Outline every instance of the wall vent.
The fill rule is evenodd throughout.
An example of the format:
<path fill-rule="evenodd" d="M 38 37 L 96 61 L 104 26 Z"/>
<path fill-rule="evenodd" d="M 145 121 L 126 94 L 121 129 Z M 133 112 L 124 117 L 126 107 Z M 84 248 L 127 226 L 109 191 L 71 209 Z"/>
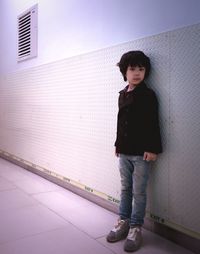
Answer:
<path fill-rule="evenodd" d="M 37 23 L 38 17 L 38 5 L 35 5 L 29 9 L 18 16 L 18 62 L 31 58 L 36 57 L 37 55 L 37 37 L 38 31 L 37 33 L 38 27 Z"/>

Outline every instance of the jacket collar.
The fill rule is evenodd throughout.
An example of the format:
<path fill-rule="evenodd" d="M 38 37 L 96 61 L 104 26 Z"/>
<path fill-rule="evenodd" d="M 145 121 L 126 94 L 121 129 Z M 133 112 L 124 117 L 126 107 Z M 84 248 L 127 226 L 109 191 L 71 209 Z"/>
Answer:
<path fill-rule="evenodd" d="M 138 85 L 135 87 L 136 88 L 129 92 L 132 93 L 133 92 L 142 90 L 147 88 L 147 86 L 145 82 L 144 81 L 142 82 Z M 128 89 L 128 84 L 124 89 L 119 92 L 121 94 L 122 93 L 126 93 Z"/>

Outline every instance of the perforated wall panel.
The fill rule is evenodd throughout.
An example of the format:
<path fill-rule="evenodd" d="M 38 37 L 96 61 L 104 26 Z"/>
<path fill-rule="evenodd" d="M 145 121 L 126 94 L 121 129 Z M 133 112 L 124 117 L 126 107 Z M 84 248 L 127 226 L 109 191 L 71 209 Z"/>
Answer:
<path fill-rule="evenodd" d="M 200 76 L 199 72 L 200 60 L 200 24 L 195 25 L 126 43 L 109 48 L 47 64 L 0 77 L 0 150 L 7 153 L 44 168 L 49 172 L 54 172 L 81 185 L 88 186 L 90 191 L 95 190 L 119 201 L 120 181 L 117 165 L 117 160 L 114 156 L 114 144 L 116 132 L 117 107 L 118 93 L 125 85 L 116 65 L 122 54 L 129 50 L 143 50 L 152 60 L 152 75 L 148 81 L 149 85 L 156 91 L 159 99 L 161 124 L 164 152 L 153 167 L 148 188 L 148 211 L 151 217 L 155 220 L 200 238 L 200 207 L 199 203 L 200 191 L 199 183 L 200 175 L 199 143 L 200 123 L 199 111 L 200 105 Z"/>

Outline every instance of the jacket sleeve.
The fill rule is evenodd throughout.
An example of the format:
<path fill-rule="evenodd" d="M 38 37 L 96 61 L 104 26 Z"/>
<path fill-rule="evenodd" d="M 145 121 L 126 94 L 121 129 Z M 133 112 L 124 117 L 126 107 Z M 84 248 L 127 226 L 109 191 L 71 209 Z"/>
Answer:
<path fill-rule="evenodd" d="M 159 118 L 158 105 L 158 101 L 156 96 L 154 92 L 152 92 L 148 97 L 146 101 L 146 105 L 147 109 L 145 119 L 146 124 L 145 139 L 146 139 L 145 144 L 145 151 L 147 152 L 151 152 L 157 154 L 161 153 L 162 151 L 162 145 L 160 131 Z"/>

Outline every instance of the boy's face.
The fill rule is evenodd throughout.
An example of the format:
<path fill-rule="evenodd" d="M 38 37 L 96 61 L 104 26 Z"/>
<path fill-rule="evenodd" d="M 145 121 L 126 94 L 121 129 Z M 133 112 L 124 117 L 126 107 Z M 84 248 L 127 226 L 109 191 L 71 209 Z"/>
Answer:
<path fill-rule="evenodd" d="M 135 66 L 128 66 L 126 74 L 127 81 L 129 82 L 129 85 L 137 86 L 138 85 L 144 80 L 145 74 L 145 67 Z"/>

